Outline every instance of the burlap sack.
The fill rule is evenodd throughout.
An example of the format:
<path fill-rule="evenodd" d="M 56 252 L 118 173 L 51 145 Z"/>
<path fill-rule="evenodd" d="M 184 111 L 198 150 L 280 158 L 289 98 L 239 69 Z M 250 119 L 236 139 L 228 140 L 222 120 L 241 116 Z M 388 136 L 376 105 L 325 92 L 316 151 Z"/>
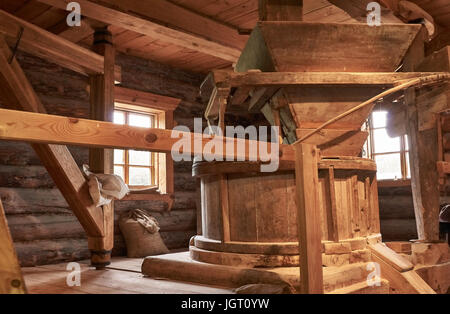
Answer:
<path fill-rule="evenodd" d="M 119 219 L 119 226 L 125 240 L 127 249 L 127 256 L 130 258 L 140 258 L 154 255 L 167 254 L 169 251 L 162 239 L 159 232 L 159 226 L 155 218 L 144 211 L 137 209 L 131 210 L 121 215 Z"/>

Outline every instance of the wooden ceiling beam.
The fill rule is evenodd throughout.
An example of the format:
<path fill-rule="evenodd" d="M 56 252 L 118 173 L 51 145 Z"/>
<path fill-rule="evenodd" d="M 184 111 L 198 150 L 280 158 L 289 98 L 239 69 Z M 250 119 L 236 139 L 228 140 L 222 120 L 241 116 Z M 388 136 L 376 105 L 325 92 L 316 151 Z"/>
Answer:
<path fill-rule="evenodd" d="M 361 22 L 366 23 L 367 19 L 366 18 L 368 12 L 367 9 L 368 3 L 374 2 L 370 0 L 327 0 L 335 6 L 341 9 L 347 13 L 353 18 Z M 403 21 L 394 15 L 394 14 L 391 10 L 386 8 L 382 6 L 381 9 L 382 10 L 381 15 L 381 24 L 390 23 L 403 23 Z"/>
<path fill-rule="evenodd" d="M 303 0 L 259 0 L 259 17 L 260 21 L 303 21 Z"/>
<path fill-rule="evenodd" d="M 104 57 L 97 54 L 34 25 L 18 18 L 0 9 L 0 33 L 4 34 L 14 46 L 18 43 L 18 49 L 37 56 L 51 62 L 85 75 L 104 74 Z M 120 67 L 116 66 L 115 75 L 117 81 L 120 81 Z"/>
<path fill-rule="evenodd" d="M 242 48 L 245 44 L 245 37 L 242 43 L 225 44 L 216 38 L 235 37 L 233 29 L 217 22 L 165 1 L 157 0 L 155 4 L 142 1 L 130 1 L 106 0 L 98 1 L 78 0 L 81 7 L 82 15 L 107 24 L 113 25 L 148 36 L 161 41 L 217 57 L 227 61 L 234 62 L 239 58 Z M 70 0 L 37 0 L 44 3 L 61 9 L 65 9 Z M 153 21 L 158 18 L 158 22 Z"/>

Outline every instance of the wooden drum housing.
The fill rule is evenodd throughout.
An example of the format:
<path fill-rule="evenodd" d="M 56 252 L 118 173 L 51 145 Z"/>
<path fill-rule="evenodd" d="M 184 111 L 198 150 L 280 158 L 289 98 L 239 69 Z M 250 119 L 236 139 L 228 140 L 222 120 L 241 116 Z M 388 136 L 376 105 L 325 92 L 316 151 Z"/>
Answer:
<path fill-rule="evenodd" d="M 279 171 L 272 173 L 260 173 L 260 164 L 249 162 L 194 162 L 193 175 L 201 179 L 202 227 L 202 234 L 193 238 L 191 242 L 191 256 L 194 260 L 216 264 L 251 267 L 297 266 L 299 261 L 297 210 L 295 202 L 295 171 L 293 165 L 280 165 Z M 366 239 L 379 237 L 380 232 L 377 183 L 376 178 L 376 164 L 372 160 L 350 157 L 322 159 L 319 163 L 319 191 L 322 237 L 323 247 L 330 243 L 341 243 L 343 248 L 350 251 L 365 248 Z M 364 243 L 355 246 L 351 243 Z"/>

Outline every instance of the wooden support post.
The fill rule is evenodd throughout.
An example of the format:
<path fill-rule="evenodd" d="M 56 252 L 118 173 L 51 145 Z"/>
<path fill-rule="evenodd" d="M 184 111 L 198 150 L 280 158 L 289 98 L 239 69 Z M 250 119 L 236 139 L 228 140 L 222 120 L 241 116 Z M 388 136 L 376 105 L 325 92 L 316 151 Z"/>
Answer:
<path fill-rule="evenodd" d="M 319 206 L 318 183 L 318 166 L 319 152 L 316 146 L 307 144 L 297 144 L 294 146 L 296 159 L 295 163 L 296 179 L 296 198 L 298 214 L 298 229 L 300 253 L 300 269 L 301 293 L 315 294 L 319 294 L 323 293 L 323 278 L 321 240 L 321 230 Z"/>
<path fill-rule="evenodd" d="M 416 222 L 419 240 L 427 242 L 439 241 L 439 214 L 440 206 L 439 175 L 437 169 L 438 153 L 437 136 L 438 138 L 437 125 L 429 129 L 423 131 L 419 130 L 418 104 L 416 102 L 417 97 L 415 89 L 411 88 L 405 92 L 405 102 L 407 106 L 407 127 L 410 153 L 411 183 L 414 205 Z M 424 58 L 425 52 L 425 39 L 427 38 L 423 28 L 413 43 L 405 59 L 404 63 L 405 71 L 414 71 L 415 69 Z"/>
<path fill-rule="evenodd" d="M 261 21 L 303 21 L 303 0 L 259 0 L 259 15 Z"/>
<path fill-rule="evenodd" d="M 0 200 L 0 294 L 21 294 L 26 293 L 25 283 L 23 279 L 20 266 L 17 257 L 12 238 L 10 234 L 2 203 Z"/>
<path fill-rule="evenodd" d="M 94 48 L 95 52 L 104 57 L 104 75 L 94 75 L 90 77 L 90 89 L 91 119 L 102 121 L 113 122 L 114 106 L 114 91 L 115 87 L 114 82 L 115 50 L 112 41 L 112 36 L 107 27 L 98 29 L 94 32 Z M 110 264 L 111 254 L 114 242 L 114 202 L 103 206 L 103 219 L 104 237 L 89 237 L 88 242 L 91 253 L 91 264 L 99 269 Z M 113 174 L 114 154 L 112 149 L 102 149 L 94 148 L 89 150 L 89 160 L 91 171 L 98 173 Z"/>

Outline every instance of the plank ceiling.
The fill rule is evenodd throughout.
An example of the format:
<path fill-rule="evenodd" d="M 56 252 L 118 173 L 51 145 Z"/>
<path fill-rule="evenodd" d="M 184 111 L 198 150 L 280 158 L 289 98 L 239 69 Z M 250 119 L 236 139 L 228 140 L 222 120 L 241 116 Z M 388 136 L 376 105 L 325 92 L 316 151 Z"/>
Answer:
<path fill-rule="evenodd" d="M 113 32 L 116 48 L 121 52 L 166 64 L 175 67 L 195 72 L 206 73 L 212 69 L 229 67 L 232 63 L 213 56 L 171 44 L 112 25 L 109 29 Z M 63 37 L 87 47 L 91 46 L 93 39 L 93 28 L 99 23 L 89 19 L 83 19 L 83 27 L 68 28 L 66 24 L 67 12 L 34 0 L 0 0 L 0 8 L 13 14 L 18 17 L 37 25 Z M 169 0 L 171 2 L 228 26 L 235 30 L 251 30 L 256 24 L 258 17 L 258 0 Z M 336 22 L 356 22 L 348 14 L 325 0 L 304 0 L 305 21 Z M 450 0 L 412 0 L 430 13 L 441 26 L 450 27 Z M 248 39 L 247 35 L 241 35 L 242 47 Z M 217 38 L 218 41 L 227 39 Z M 171 27 L 175 26 L 167 23 Z"/>

